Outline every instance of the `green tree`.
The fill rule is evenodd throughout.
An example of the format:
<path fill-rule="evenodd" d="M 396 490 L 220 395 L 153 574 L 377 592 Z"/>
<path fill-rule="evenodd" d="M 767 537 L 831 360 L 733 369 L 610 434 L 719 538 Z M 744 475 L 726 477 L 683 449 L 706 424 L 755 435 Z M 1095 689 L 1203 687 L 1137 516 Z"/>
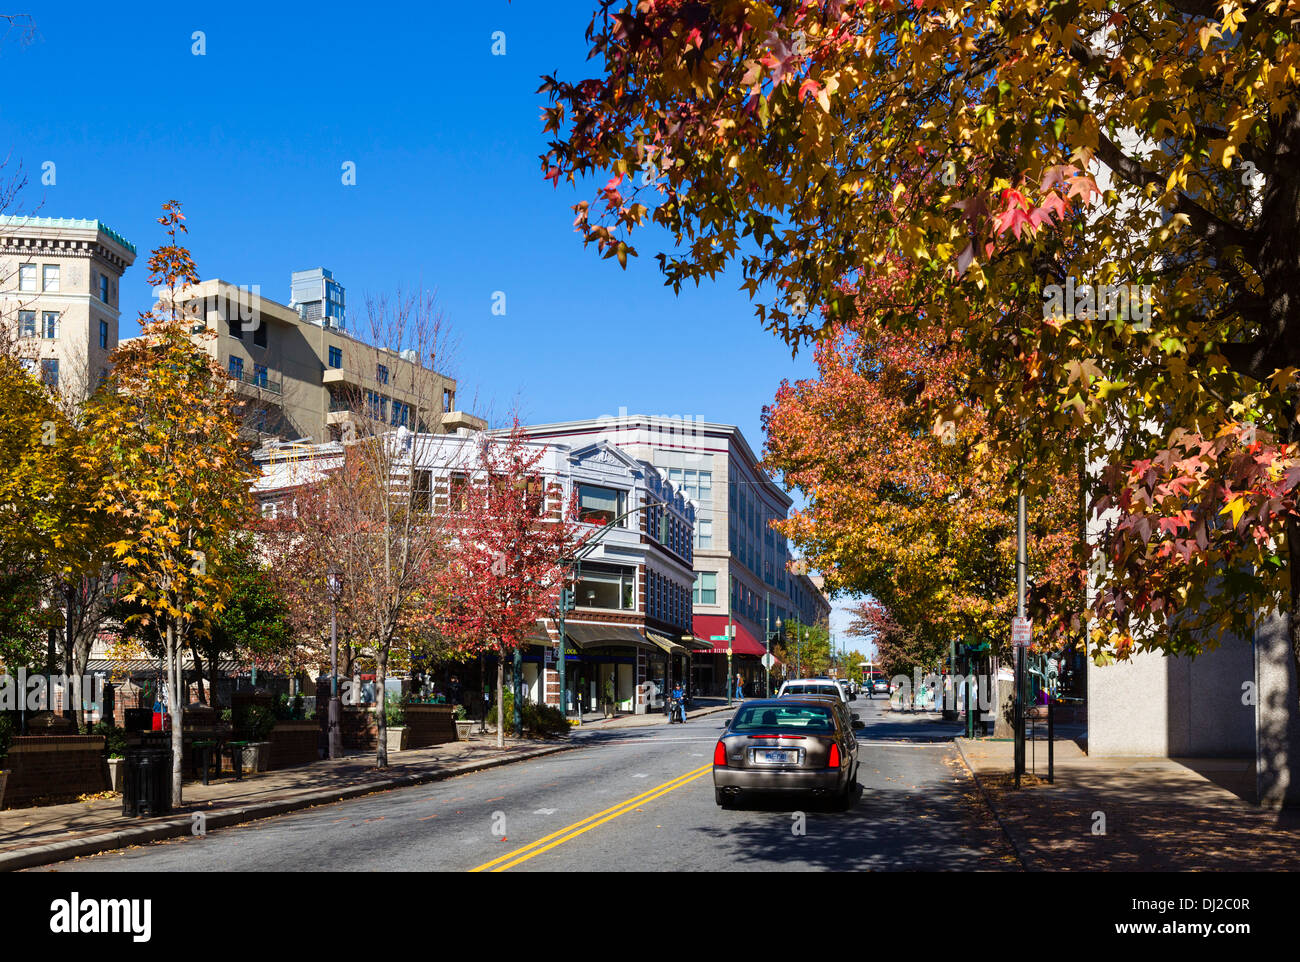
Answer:
<path fill-rule="evenodd" d="M 111 357 L 113 366 L 104 390 L 91 401 L 88 430 L 110 469 L 95 503 L 122 523 L 125 534 L 112 546 L 125 584 L 122 599 L 143 606 L 136 620 L 162 638 L 170 705 L 173 755 L 172 789 L 174 804 L 181 801 L 184 690 L 181 658 L 195 633 L 224 610 L 231 585 L 215 575 L 215 559 L 234 531 L 252 521 L 248 463 L 239 443 L 240 403 L 225 373 L 194 338 L 198 325 L 187 313 L 184 287 L 199 282 L 189 251 L 177 242 L 177 235 L 186 231 L 179 203 L 168 201 L 159 220 L 170 239 L 150 255 L 150 284 L 165 286 L 160 307 L 141 315 L 142 337 L 121 343 Z"/>

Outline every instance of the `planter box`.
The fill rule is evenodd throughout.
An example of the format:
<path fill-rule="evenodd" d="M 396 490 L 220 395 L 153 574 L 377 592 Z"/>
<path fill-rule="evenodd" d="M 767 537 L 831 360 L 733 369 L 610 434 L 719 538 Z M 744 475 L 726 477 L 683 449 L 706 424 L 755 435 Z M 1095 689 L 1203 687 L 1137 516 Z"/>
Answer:
<path fill-rule="evenodd" d="M 321 732 L 317 721 L 281 721 L 276 724 L 269 736 L 270 752 L 269 769 L 275 770 L 316 762 L 320 756 L 318 748 L 321 737 Z"/>
<path fill-rule="evenodd" d="M 386 728 L 387 748 L 388 753 L 400 752 L 407 749 L 408 739 L 408 731 L 406 726 Z"/>
<path fill-rule="evenodd" d="M 111 791 L 120 793 L 122 789 L 123 778 L 125 769 L 125 758 L 108 758 L 107 762 L 109 777 L 109 787 Z"/>
<path fill-rule="evenodd" d="M 427 705 L 414 704 L 405 706 L 405 719 L 409 737 L 408 748 L 415 749 L 457 741 L 459 736 L 454 716 L 454 706 L 445 704 Z"/>
<path fill-rule="evenodd" d="M 268 741 L 264 742 L 251 742 L 242 748 L 242 770 L 247 773 L 264 772 L 268 770 L 272 743 Z"/>
<path fill-rule="evenodd" d="M 475 727 L 477 727 L 477 723 L 472 721 L 463 721 L 457 720 L 455 724 L 457 732 L 457 737 L 459 741 L 468 741 Z"/>

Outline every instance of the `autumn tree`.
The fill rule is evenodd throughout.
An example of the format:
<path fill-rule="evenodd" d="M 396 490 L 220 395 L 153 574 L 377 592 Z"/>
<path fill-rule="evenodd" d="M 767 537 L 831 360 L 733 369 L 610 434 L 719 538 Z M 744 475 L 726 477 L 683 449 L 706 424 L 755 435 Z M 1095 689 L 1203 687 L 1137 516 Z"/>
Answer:
<path fill-rule="evenodd" d="M 142 605 L 139 620 L 163 638 L 173 749 L 172 802 L 181 802 L 184 706 L 186 695 L 181 662 L 194 634 L 224 608 L 230 585 L 216 576 L 208 562 L 234 532 L 251 521 L 248 462 L 238 442 L 240 403 L 225 372 L 194 338 L 198 323 L 186 315 L 181 290 L 199 279 L 188 250 L 177 241 L 186 230 L 179 203 L 168 201 L 160 218 L 169 240 L 151 253 L 149 283 L 166 287 L 158 307 L 141 315 L 142 336 L 119 344 L 111 357 L 112 369 L 104 389 L 91 403 L 87 426 L 109 469 L 94 504 L 123 525 L 124 534 L 113 546 L 122 573 L 123 601 Z"/>
<path fill-rule="evenodd" d="M 1015 612 L 1015 484 L 1021 465 L 989 452 L 990 428 L 978 400 L 967 395 L 974 355 L 935 331 L 882 331 L 864 309 L 853 322 L 835 326 L 815 350 L 818 377 L 780 385 L 774 404 L 765 410 L 766 464 L 807 495 L 807 506 L 776 525 L 826 577 L 828 588 L 876 598 L 900 623 L 920 632 L 924 647 L 945 652 L 951 640 L 1009 642 L 1010 621 Z M 1047 460 L 1030 466 L 1041 479 L 1050 479 L 1049 494 L 1036 501 L 1029 516 L 1031 600 L 1041 642 L 1056 647 L 1069 640 L 1083 603 L 1080 558 L 1078 462 L 1071 468 L 1067 443 L 1065 467 Z M 964 411 L 958 421 L 934 421 L 959 408 Z"/>
<path fill-rule="evenodd" d="M 1293 655 L 1300 659 L 1300 518 L 1294 506 L 1300 360 L 1300 113 L 1296 0 L 1165 0 L 1120 5 L 1108 0 L 1025 6 L 985 0 L 844 0 L 767 6 L 717 1 L 628 5 L 602 2 L 587 34 L 600 76 L 575 83 L 548 77 L 546 129 L 556 135 L 541 163 L 551 181 L 598 175 L 597 201 L 578 203 L 576 227 L 607 257 L 634 256 L 629 234 L 648 220 L 666 229 L 675 246 L 659 258 L 667 281 L 679 286 L 738 263 L 762 321 L 793 344 L 850 315 L 852 289 L 894 270 L 886 253 L 909 262 L 908 293 L 882 321 L 898 329 L 933 324 L 960 334 L 979 357 L 987 410 L 1008 411 L 998 437 L 1015 450 L 1017 427 L 1040 426 L 1049 446 L 1060 427 L 1094 431 L 1093 458 L 1111 463 L 1109 491 L 1093 510 L 1116 515 L 1095 608 L 1097 651 L 1198 650 L 1223 630 L 1248 631 L 1258 609 L 1288 611 Z M 1031 497 L 1045 492 L 1031 475 Z"/>
<path fill-rule="evenodd" d="M 923 632 L 921 624 L 913 624 L 904 628 L 881 603 L 873 599 L 857 603 L 852 610 L 852 619 L 847 630 L 851 636 L 870 640 L 875 648 L 874 665 L 887 676 L 910 675 L 915 668 L 927 672 L 938 669 L 947 654 L 947 645 L 933 635 Z"/>
<path fill-rule="evenodd" d="M 503 688 L 505 660 L 538 630 L 538 623 L 554 609 L 566 570 L 563 559 L 571 557 L 578 541 L 573 508 L 547 479 L 542 462 L 546 447 L 527 441 L 516 420 L 509 435 L 498 439 L 485 433 L 467 485 L 449 506 L 449 520 L 455 531 L 457 542 L 444 576 L 445 605 L 439 616 L 445 635 L 458 639 L 466 651 L 496 655 L 497 745 L 504 746 Z"/>
<path fill-rule="evenodd" d="M 338 566 L 343 580 L 338 606 L 340 632 L 356 658 L 374 666 L 376 675 L 378 743 L 377 767 L 388 766 L 385 683 L 392 656 L 408 662 L 411 648 L 422 641 L 450 538 L 444 515 L 434 512 L 432 478 L 453 450 L 459 450 L 459 439 L 437 432 L 442 410 L 441 382 L 432 367 L 439 358 L 445 366 L 454 339 L 432 293 L 399 294 L 394 298 L 368 298 L 366 307 L 369 335 L 374 346 L 417 361 L 394 369 L 390 376 L 403 379 L 400 404 L 372 391 L 340 392 L 337 405 L 348 413 L 340 432 L 337 455 L 307 459 L 301 477 L 293 476 L 276 494 L 276 519 L 263 525 L 278 584 L 289 605 L 299 640 L 323 656 L 319 641 L 328 629 L 330 608 L 324 585 L 328 566 Z"/>

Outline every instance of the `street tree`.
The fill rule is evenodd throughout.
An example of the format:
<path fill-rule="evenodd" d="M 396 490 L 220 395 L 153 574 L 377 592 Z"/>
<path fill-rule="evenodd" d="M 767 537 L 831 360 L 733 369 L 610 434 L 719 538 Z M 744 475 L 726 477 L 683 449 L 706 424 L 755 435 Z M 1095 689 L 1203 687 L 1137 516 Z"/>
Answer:
<path fill-rule="evenodd" d="M 571 557 L 579 542 L 574 505 L 565 501 L 557 485 L 548 484 L 542 463 L 546 447 L 527 441 L 516 420 L 508 436 L 499 438 L 483 433 L 478 455 L 466 484 L 451 494 L 447 516 L 455 531 L 455 547 L 445 572 L 438 620 L 444 635 L 457 639 L 467 652 L 496 655 L 497 745 L 504 746 L 503 686 L 505 660 L 539 631 L 538 623 L 554 610 L 566 570 L 564 559 Z"/>
<path fill-rule="evenodd" d="M 976 356 L 935 330 L 887 330 L 875 323 L 872 309 L 880 300 L 865 297 L 854 320 L 832 327 L 814 351 L 818 377 L 780 385 L 774 404 L 764 410 L 765 463 L 806 494 L 807 506 L 776 525 L 824 575 L 829 590 L 866 594 L 880 601 L 899 622 L 921 632 L 923 645 L 945 651 L 951 639 L 967 638 L 1009 643 L 1009 626 L 1016 609 L 1015 560 L 1015 486 L 1022 465 L 994 451 L 988 418 L 967 385 Z M 1081 508 L 1078 480 L 1078 446 L 1065 441 L 1064 458 L 1042 459 L 1028 469 L 1049 485 L 1029 515 L 1029 575 L 1033 582 L 1032 607 L 1040 642 L 1053 647 L 1082 639 L 1078 626 L 1083 605 Z"/>
<path fill-rule="evenodd" d="M 605 0 L 587 32 L 599 76 L 574 83 L 547 76 L 546 130 L 555 136 L 541 163 L 552 183 L 594 175 L 604 186 L 576 207 L 575 227 L 604 255 L 626 263 L 636 227 L 657 223 L 673 242 L 659 262 L 671 285 L 714 276 L 736 261 L 762 322 L 795 345 L 851 315 L 851 293 L 895 269 L 889 254 L 908 261 L 907 293 L 881 321 L 896 328 L 937 325 L 960 335 L 980 358 L 986 410 L 1006 410 L 998 435 L 1013 450 L 1069 426 L 1095 433 L 1091 456 L 1110 465 L 1111 488 L 1093 510 L 1116 513 L 1097 598 L 1095 652 L 1196 651 L 1225 629 L 1248 632 L 1259 609 L 1288 612 L 1294 659 L 1300 656 L 1300 513 L 1295 508 L 1300 389 L 1300 111 L 1297 0 L 1167 0 L 1117 5 L 1110 0 L 1015 6 L 992 0 L 844 0 L 767 6 L 719 0 L 629 5 Z M 1045 490 L 1030 476 L 1031 497 Z"/>
<path fill-rule="evenodd" d="M 173 749 L 172 792 L 174 804 L 181 801 L 185 693 L 182 658 L 195 632 L 224 608 L 230 588 L 208 564 L 233 532 L 251 521 L 250 468 L 239 442 L 240 404 L 224 371 L 193 337 L 199 325 L 188 313 L 182 289 L 199 281 L 190 253 L 177 239 L 186 229 L 179 202 L 168 201 L 159 220 L 169 239 L 151 253 L 149 283 L 166 288 L 156 308 L 141 314 L 142 337 L 121 343 L 111 355 L 112 368 L 104 388 L 90 403 L 86 428 L 107 463 L 106 477 L 93 503 L 123 526 L 123 534 L 113 545 L 114 560 L 121 572 L 121 600 L 141 604 L 140 624 L 153 628 L 163 641 Z"/>
<path fill-rule="evenodd" d="M 391 403 L 373 392 L 339 391 L 336 406 L 348 414 L 339 431 L 337 457 L 321 459 L 279 495 L 275 521 L 265 525 L 275 575 L 301 639 L 313 645 L 326 634 L 331 609 L 324 579 L 331 564 L 342 572 L 338 607 L 340 628 L 352 650 L 348 660 L 373 665 L 376 677 L 377 768 L 388 766 L 385 681 L 394 655 L 407 664 L 412 646 L 422 641 L 431 601 L 448 558 L 449 534 L 445 515 L 433 511 L 433 469 L 459 441 L 437 430 L 443 411 L 440 380 L 432 367 L 436 361 L 445 367 L 453 343 L 449 327 L 432 293 L 399 294 L 394 298 L 369 298 L 365 304 L 371 344 L 419 362 L 390 372 L 407 401 Z"/>

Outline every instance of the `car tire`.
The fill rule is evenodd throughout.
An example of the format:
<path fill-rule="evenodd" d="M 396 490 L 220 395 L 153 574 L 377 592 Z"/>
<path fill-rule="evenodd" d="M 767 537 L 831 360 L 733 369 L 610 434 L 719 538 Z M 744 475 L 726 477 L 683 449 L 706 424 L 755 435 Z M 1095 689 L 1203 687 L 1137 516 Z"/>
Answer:
<path fill-rule="evenodd" d="M 834 804 L 834 810 L 841 812 L 847 812 L 851 807 L 855 797 L 857 785 L 857 767 L 850 774 L 842 791 L 835 797 Z"/>

